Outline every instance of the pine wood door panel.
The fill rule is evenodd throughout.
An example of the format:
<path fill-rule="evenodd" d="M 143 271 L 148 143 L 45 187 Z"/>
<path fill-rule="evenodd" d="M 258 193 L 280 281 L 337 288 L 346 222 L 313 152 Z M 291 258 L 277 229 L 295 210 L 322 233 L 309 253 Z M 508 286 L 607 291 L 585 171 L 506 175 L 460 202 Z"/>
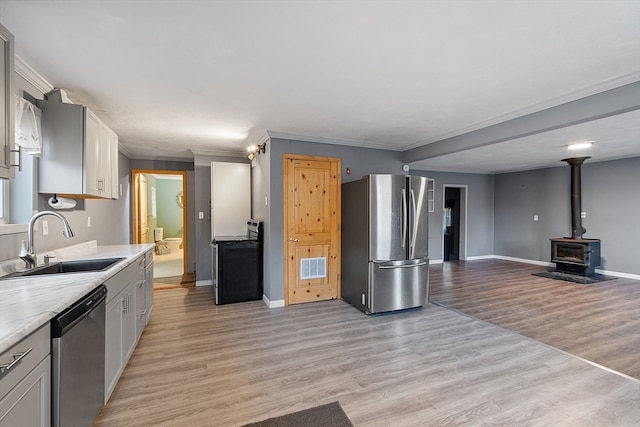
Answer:
<path fill-rule="evenodd" d="M 290 304 L 340 298 L 340 159 L 292 155 L 284 155 L 284 189 L 285 257 L 286 261 L 285 272 L 285 303 Z M 301 261 L 316 258 L 324 259 L 326 263 L 326 275 L 322 277 L 306 278 L 301 273 Z"/>

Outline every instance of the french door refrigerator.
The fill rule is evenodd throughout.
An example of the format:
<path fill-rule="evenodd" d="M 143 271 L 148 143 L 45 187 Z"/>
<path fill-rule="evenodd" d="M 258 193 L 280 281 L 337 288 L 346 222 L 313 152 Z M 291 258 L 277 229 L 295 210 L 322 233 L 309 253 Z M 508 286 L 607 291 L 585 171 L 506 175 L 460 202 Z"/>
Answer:
<path fill-rule="evenodd" d="M 396 175 L 368 175 L 359 180 L 342 184 L 342 266 L 341 289 L 343 299 L 364 312 L 370 314 L 420 307 L 428 302 L 428 179 L 423 177 Z"/>

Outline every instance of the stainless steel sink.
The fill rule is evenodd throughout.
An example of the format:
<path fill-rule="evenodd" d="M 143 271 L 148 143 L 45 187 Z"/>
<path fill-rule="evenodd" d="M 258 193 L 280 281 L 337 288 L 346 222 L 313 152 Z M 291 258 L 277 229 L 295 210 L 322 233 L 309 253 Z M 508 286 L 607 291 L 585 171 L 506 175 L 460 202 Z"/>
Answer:
<path fill-rule="evenodd" d="M 26 270 L 18 271 L 2 277 L 1 279 L 36 276 L 41 275 L 62 274 L 67 273 L 92 272 L 103 271 L 125 258 L 106 258 L 104 259 L 94 259 L 82 260 L 66 261 L 51 263 Z"/>

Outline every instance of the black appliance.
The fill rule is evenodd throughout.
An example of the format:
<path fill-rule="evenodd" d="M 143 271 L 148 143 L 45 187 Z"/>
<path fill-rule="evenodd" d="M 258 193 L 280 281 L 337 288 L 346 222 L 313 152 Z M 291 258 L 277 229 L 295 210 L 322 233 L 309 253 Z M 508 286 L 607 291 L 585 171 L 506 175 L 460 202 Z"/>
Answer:
<path fill-rule="evenodd" d="M 575 157 L 561 160 L 568 163 L 571 168 L 571 179 L 570 183 L 572 235 L 568 237 L 551 239 L 551 261 L 555 263 L 557 272 L 589 277 L 595 275 L 595 268 L 601 264 L 600 239 L 586 239 L 582 237 L 586 230 L 582 225 L 581 212 L 581 164 L 591 157 Z"/>
<path fill-rule="evenodd" d="M 247 234 L 240 236 L 214 236 L 212 243 L 213 290 L 216 304 L 225 304 L 261 300 L 263 295 L 263 223 L 252 219 L 247 222 Z"/>

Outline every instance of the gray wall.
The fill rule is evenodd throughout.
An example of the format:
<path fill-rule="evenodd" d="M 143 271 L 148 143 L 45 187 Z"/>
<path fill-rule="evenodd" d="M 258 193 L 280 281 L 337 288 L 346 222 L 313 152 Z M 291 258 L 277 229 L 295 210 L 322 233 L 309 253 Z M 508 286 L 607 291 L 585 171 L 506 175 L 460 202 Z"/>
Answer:
<path fill-rule="evenodd" d="M 350 182 L 370 173 L 384 173 L 403 174 L 401 156 L 401 152 L 288 140 L 273 138 L 267 144 L 267 154 L 256 157 L 257 165 L 253 169 L 253 188 L 254 214 L 265 221 L 264 293 L 271 301 L 284 299 L 284 285 L 283 200 L 282 158 L 284 153 L 313 155 L 340 158 L 342 163 L 342 182 Z M 424 171 L 411 171 L 410 173 L 436 179 L 435 212 L 431 214 L 429 227 L 430 257 L 435 260 L 441 259 L 442 183 L 469 185 L 469 236 L 468 256 L 489 255 L 493 254 L 493 177 L 484 175 L 443 173 Z M 264 206 L 265 197 L 269 197 L 269 207 Z M 345 169 L 350 168 L 351 174 L 346 176 Z"/>
<path fill-rule="evenodd" d="M 571 236 L 570 191 L 570 167 L 565 163 L 561 164 L 565 166 L 523 172 L 495 175 L 495 254 L 519 258 L 550 262 L 550 238 Z M 640 247 L 637 243 L 640 239 L 640 157 L 604 162 L 585 162 L 582 167 L 582 210 L 587 215 L 582 224 L 588 230 L 583 237 L 601 239 L 602 263 L 599 269 L 630 274 L 640 274 Z M 533 221 L 533 215 L 539 215 L 539 221 Z"/>
<path fill-rule="evenodd" d="M 488 256 L 493 254 L 494 240 L 494 175 L 452 173 L 411 170 L 410 174 L 428 177 L 435 180 L 435 201 L 434 212 L 429 215 L 429 257 L 431 261 L 442 260 L 443 242 L 443 219 L 442 215 L 444 199 L 443 194 L 444 185 L 459 186 L 466 186 L 467 198 L 467 239 L 467 257 Z"/>

